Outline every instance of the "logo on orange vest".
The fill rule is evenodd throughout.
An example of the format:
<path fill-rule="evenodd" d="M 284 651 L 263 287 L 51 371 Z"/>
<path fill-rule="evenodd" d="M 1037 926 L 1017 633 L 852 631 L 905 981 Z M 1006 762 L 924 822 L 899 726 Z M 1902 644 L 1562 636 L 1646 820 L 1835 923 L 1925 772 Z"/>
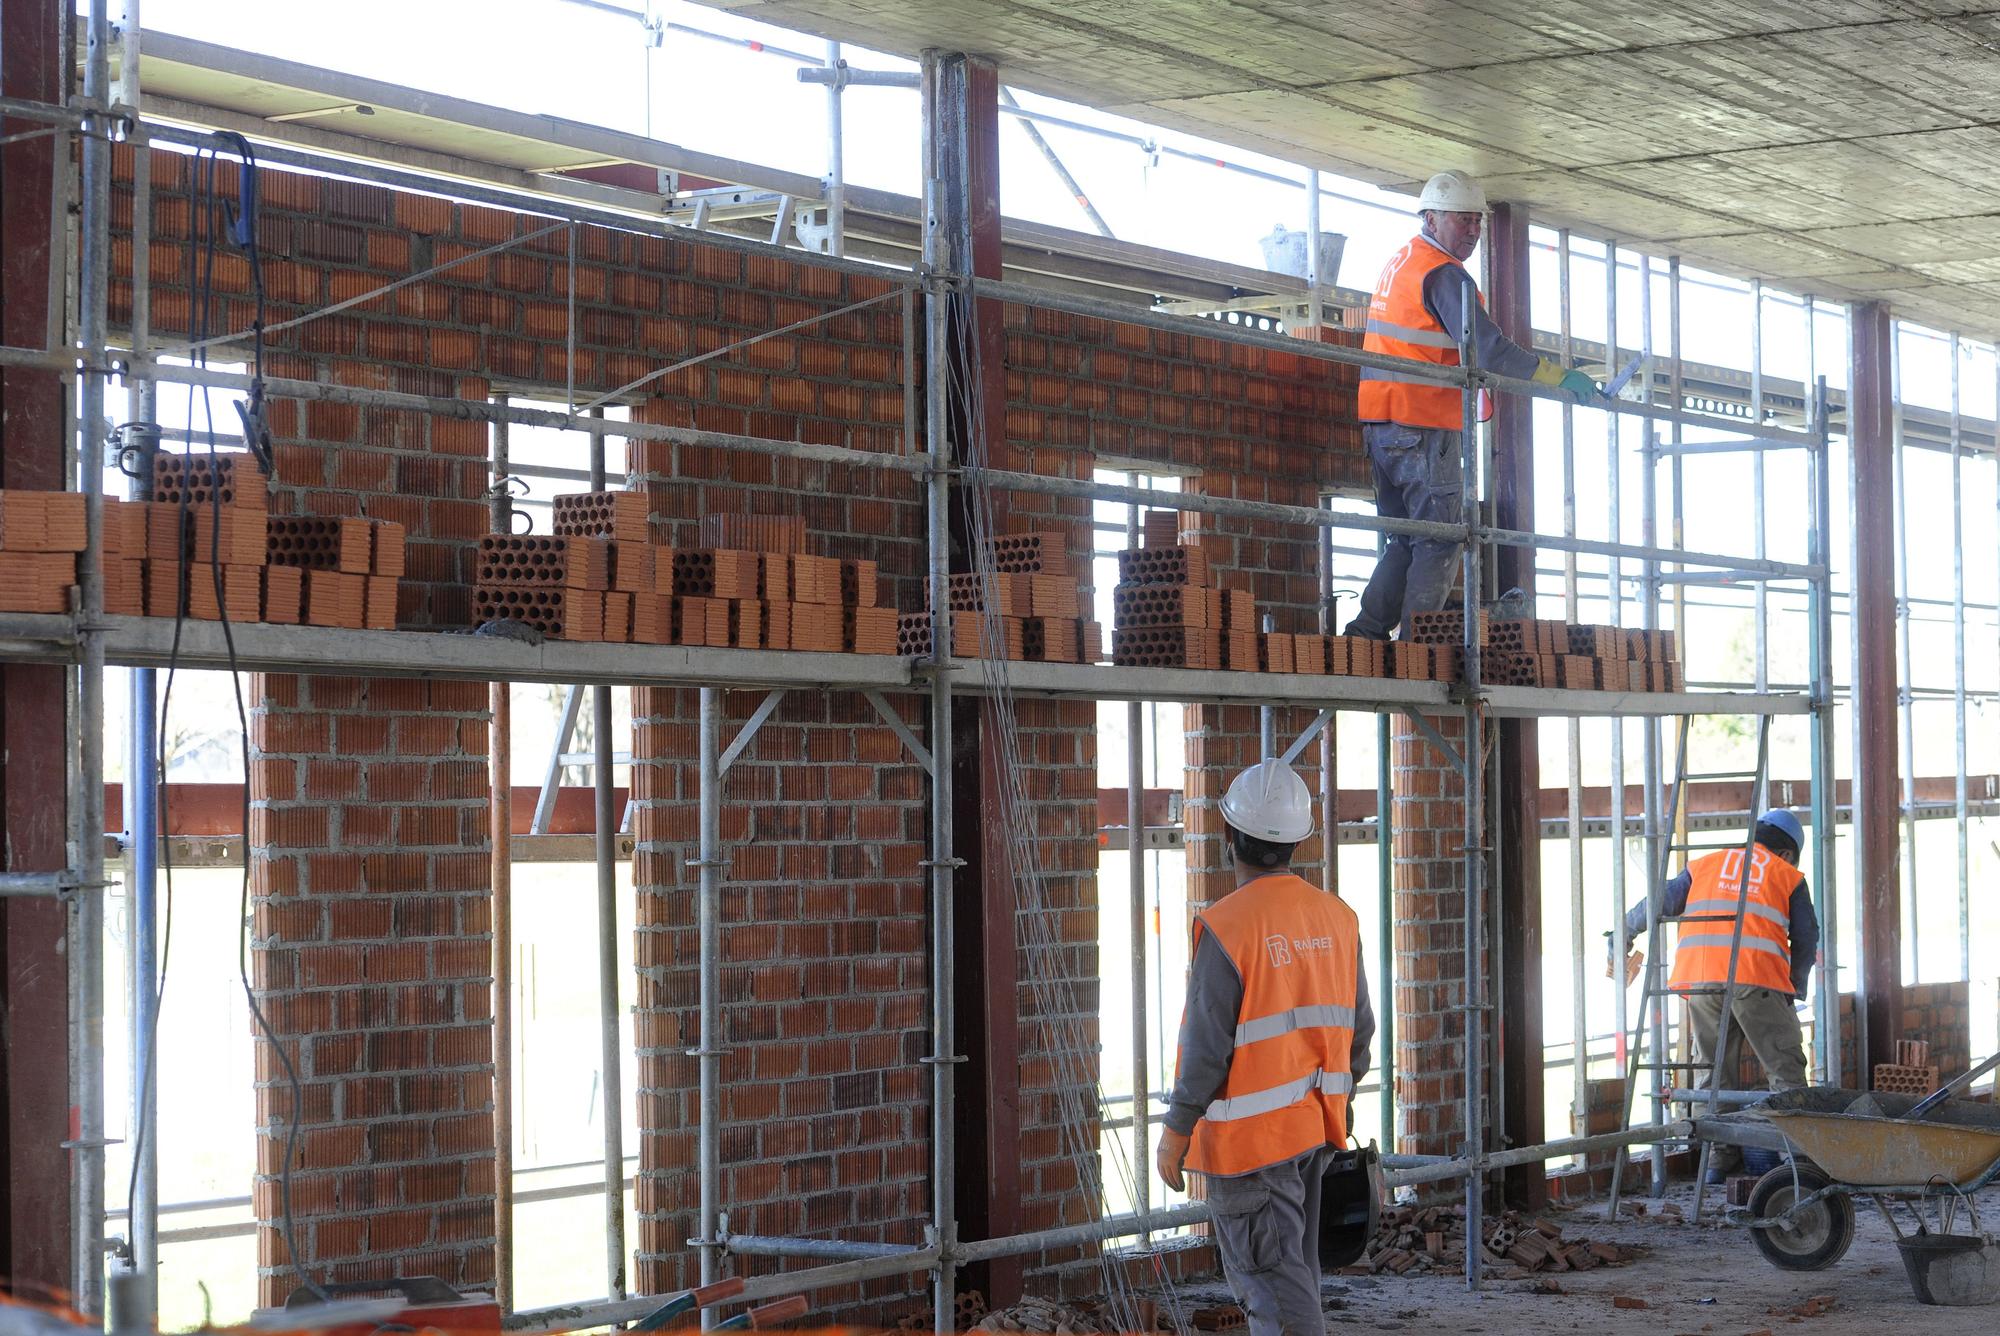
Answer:
<path fill-rule="evenodd" d="M 1273 967 L 1282 967 L 1293 963 L 1289 940 L 1282 934 L 1273 934 L 1266 939 L 1267 950 Z"/>

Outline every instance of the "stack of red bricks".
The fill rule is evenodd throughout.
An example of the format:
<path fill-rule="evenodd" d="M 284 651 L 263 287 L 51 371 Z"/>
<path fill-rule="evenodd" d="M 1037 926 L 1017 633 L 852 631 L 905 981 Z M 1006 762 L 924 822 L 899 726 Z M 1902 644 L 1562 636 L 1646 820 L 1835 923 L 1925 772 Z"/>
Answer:
<path fill-rule="evenodd" d="M 806 554 L 803 520 L 723 513 L 702 518 L 700 548 L 678 549 L 651 543 L 647 495 L 639 491 L 604 491 L 555 497 L 553 536 L 489 536 L 483 539 L 474 603 L 477 621 L 513 617 L 554 638 L 627 643 L 886 654 L 895 653 L 895 611 L 879 605 L 879 578 L 874 560 L 842 560 Z"/>
<path fill-rule="evenodd" d="M 1102 636 L 1098 624 L 1082 617 L 1084 599 L 1078 578 L 1072 573 L 1063 534 L 1048 532 L 993 537 L 984 544 L 982 570 L 948 575 L 948 603 L 952 613 L 952 656 L 1068 663 L 1095 663 L 1101 658 Z M 928 611 L 902 613 L 897 624 L 897 652 L 906 656 L 928 656 L 931 652 L 931 619 Z"/>
<path fill-rule="evenodd" d="M 1146 522 L 1146 547 L 1119 552 L 1120 583 L 1114 590 L 1113 662 L 1123 665 L 1352 676 L 1431 676 L 1437 664 L 1430 647 L 1402 646 L 1352 637 L 1260 631 L 1258 606 L 1245 590 L 1223 585 L 1199 544 L 1179 542 L 1174 527 L 1154 521 L 1155 511 Z"/>
<path fill-rule="evenodd" d="M 1483 613 L 1479 624 L 1482 681 L 1490 684 L 1636 692 L 1684 691 L 1684 673 L 1677 659 L 1676 633 L 1526 619 L 1489 621 Z M 1411 629 L 1411 640 L 1441 646 L 1463 646 L 1463 611 L 1416 614 Z"/>
<path fill-rule="evenodd" d="M 1896 1062 L 1875 1064 L 1873 1074 L 1873 1088 L 1876 1092 L 1906 1094 L 1920 1096 L 1934 1093 L 1939 1087 L 1939 1067 L 1930 1061 L 1928 1041 L 1899 1039 L 1896 1043 Z"/>
<path fill-rule="evenodd" d="M 153 502 L 104 501 L 102 542 L 103 606 L 107 614 L 314 625 L 395 628 L 397 582 L 404 569 L 402 525 L 362 519 L 269 516 L 264 476 L 247 453 L 164 455 L 155 457 Z M 75 493 L 0 492 L 0 611 L 55 612 L 66 611 L 84 538 L 84 497 Z"/>
<path fill-rule="evenodd" d="M 9 490 L 0 493 L 0 612 L 31 613 L 62 613 L 71 610 L 71 588 L 78 582 L 77 555 L 86 547 L 84 497 L 78 493 Z"/>
<path fill-rule="evenodd" d="M 401 524 L 355 517 L 321 516 L 272 516 L 268 523 L 268 564 L 262 572 L 265 619 L 318 626 L 396 630 L 398 587 L 406 568 L 405 531 Z"/>

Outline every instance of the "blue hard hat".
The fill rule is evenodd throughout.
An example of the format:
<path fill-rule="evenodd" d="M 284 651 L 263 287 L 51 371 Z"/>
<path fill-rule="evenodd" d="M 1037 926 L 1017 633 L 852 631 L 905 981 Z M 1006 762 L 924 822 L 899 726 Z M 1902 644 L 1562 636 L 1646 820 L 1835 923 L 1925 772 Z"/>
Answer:
<path fill-rule="evenodd" d="M 1775 808 L 1764 813 L 1758 820 L 1759 826 L 1768 826 L 1783 833 L 1789 837 L 1795 847 L 1802 850 L 1804 846 L 1804 834 L 1802 826 L 1795 814 L 1789 808 Z"/>

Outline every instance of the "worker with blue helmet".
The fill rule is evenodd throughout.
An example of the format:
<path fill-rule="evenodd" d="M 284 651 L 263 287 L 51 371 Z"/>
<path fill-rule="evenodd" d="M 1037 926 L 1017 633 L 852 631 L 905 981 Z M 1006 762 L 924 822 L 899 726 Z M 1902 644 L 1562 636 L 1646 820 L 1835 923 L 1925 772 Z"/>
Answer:
<path fill-rule="evenodd" d="M 1664 888 L 1661 917 L 1678 920 L 1673 972 L 1665 988 L 1683 995 L 1692 1029 L 1697 1085 L 1706 1086 L 1734 953 L 1734 998 L 1722 1052 L 1720 1089 L 1738 1087 L 1742 1045 L 1747 1040 L 1774 1091 L 1801 1087 L 1809 1081 L 1802 1029 L 1794 1003 L 1805 998 L 1821 932 L 1806 879 L 1797 865 L 1805 834 L 1797 816 L 1786 808 L 1775 808 L 1759 817 L 1750 849 L 1732 848 L 1711 851 L 1694 860 Z M 1737 1147 L 1716 1145 L 1711 1153 L 1711 1177 L 1717 1181 L 1741 1165 Z M 1625 917 L 1628 941 L 1645 931 L 1647 907 L 1642 901 Z M 1628 980 L 1642 955 L 1636 945 L 1628 962 Z"/>

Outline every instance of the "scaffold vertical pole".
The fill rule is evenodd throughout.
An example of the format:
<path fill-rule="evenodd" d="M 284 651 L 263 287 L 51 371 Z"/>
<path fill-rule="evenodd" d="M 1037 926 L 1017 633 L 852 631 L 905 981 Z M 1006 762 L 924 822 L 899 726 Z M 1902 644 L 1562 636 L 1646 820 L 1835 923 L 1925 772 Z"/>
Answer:
<path fill-rule="evenodd" d="M 1482 545 L 1470 539 L 1479 517 L 1478 388 L 1469 381 L 1462 394 L 1461 466 L 1462 472 L 1462 520 L 1468 531 L 1461 555 L 1464 677 L 1468 690 L 1463 710 L 1462 767 L 1465 790 L 1462 825 L 1463 939 L 1464 994 L 1461 1002 L 1464 1045 L 1465 1154 L 1471 1166 L 1466 1178 L 1464 1272 L 1467 1289 L 1477 1291 L 1481 1285 L 1484 1192 L 1485 1108 L 1481 1074 L 1487 1015 L 1481 950 L 1484 926 L 1483 892 L 1486 825 L 1484 818 L 1485 749 L 1478 686 L 1480 680 L 1479 599 Z M 1468 277 L 1462 298 L 1463 324 L 1458 336 L 1461 364 L 1470 372 L 1478 367 L 1474 322 L 1479 306 L 1477 293 Z"/>
<path fill-rule="evenodd" d="M 949 666 L 951 615 L 948 593 L 950 440 L 948 436 L 949 396 L 950 295 L 944 276 L 953 270 L 953 250 L 942 224 L 938 170 L 942 121 L 938 95 L 940 55 L 934 48 L 923 52 L 925 336 L 926 446 L 931 467 L 926 476 L 928 597 L 932 631 L 930 660 L 931 834 L 931 1048 L 932 1234 L 940 1252 L 933 1290 L 933 1330 L 945 1333 L 956 1328 L 956 1212 L 955 1087 L 956 1073 L 953 959 L 955 936 L 953 909 L 952 711 Z"/>
<path fill-rule="evenodd" d="M 85 499 L 86 550 L 78 564 L 82 599 L 76 693 L 79 736 L 72 811 L 70 860 L 79 880 L 70 915 L 70 1064 L 74 1115 L 71 1146 L 73 1307 L 91 1317 L 104 1313 L 105 1120 L 103 983 L 105 898 L 103 840 L 105 824 L 103 746 L 105 656 L 101 575 L 108 305 L 111 139 L 108 0 L 90 0 L 87 13 L 83 92 L 89 111 L 82 133 L 77 338 L 81 355 L 75 459 L 77 483 Z"/>
<path fill-rule="evenodd" d="M 1810 452 L 1812 484 L 1808 560 L 1822 571 L 1808 585 L 1811 618 L 1809 666 L 1812 698 L 1811 775 L 1814 864 L 1812 886 L 1821 928 L 1822 967 L 1816 972 L 1815 1029 L 1822 1080 L 1835 1087 L 1842 1083 L 1843 1052 L 1838 984 L 1839 948 L 1836 881 L 1835 706 L 1832 672 L 1832 619 L 1830 437 L 1824 378 L 1816 381 L 1808 407 L 1814 442 Z"/>

